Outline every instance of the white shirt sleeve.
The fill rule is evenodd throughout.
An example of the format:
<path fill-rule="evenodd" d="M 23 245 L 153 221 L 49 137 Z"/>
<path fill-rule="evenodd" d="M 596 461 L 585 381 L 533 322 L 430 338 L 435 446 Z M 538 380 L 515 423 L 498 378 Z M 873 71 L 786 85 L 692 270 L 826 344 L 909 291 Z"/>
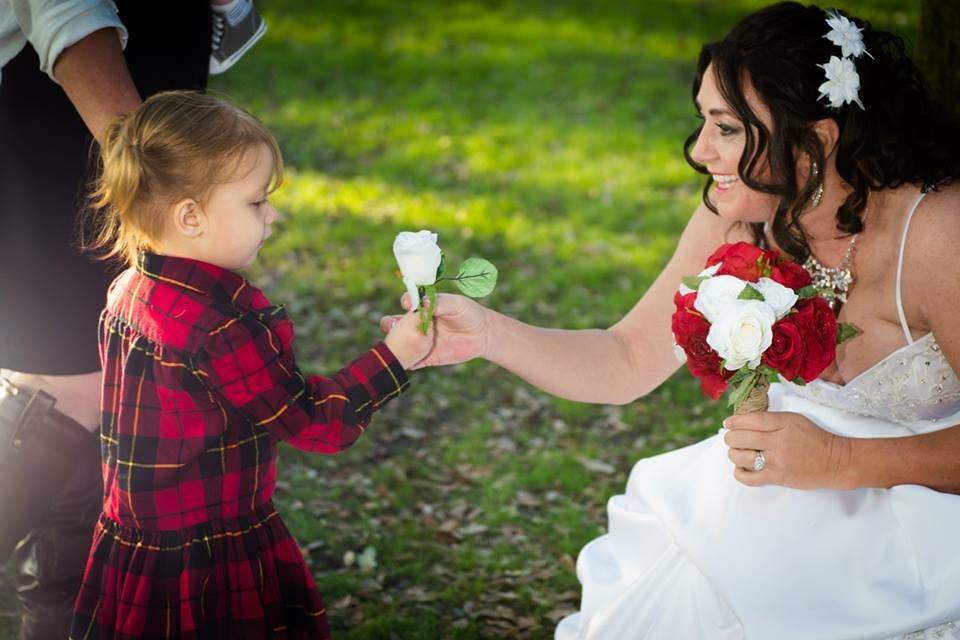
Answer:
<path fill-rule="evenodd" d="M 122 45 L 125 48 L 128 36 L 127 31 L 119 19 L 116 5 L 110 0 L 9 0 L 20 29 L 38 54 L 41 69 L 53 79 L 53 67 L 62 51 L 97 30 L 111 27 L 116 28 Z"/>

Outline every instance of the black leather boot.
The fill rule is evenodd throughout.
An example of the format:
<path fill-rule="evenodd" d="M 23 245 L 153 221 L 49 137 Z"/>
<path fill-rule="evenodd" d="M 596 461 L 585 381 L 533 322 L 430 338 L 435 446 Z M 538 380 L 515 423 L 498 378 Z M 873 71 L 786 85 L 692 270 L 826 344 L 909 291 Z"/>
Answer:
<path fill-rule="evenodd" d="M 101 483 L 99 438 L 54 408 L 55 398 L 43 392 L 20 389 L 0 379 L 0 560 L 5 559 L 15 547 L 18 570 L 18 595 L 23 606 L 20 639 L 25 640 L 63 639 L 67 637 L 73 604 L 80 584 L 95 524 L 101 505 Z"/>

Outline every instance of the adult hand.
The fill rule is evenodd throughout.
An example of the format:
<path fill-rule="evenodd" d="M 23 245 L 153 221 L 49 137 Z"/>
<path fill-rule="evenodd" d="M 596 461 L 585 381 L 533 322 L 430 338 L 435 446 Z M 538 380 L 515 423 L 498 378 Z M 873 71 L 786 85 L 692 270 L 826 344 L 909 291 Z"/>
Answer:
<path fill-rule="evenodd" d="M 800 489 L 846 488 L 843 478 L 851 457 L 849 439 L 827 432 L 802 415 L 791 412 L 755 412 L 728 417 L 723 423 L 729 430 L 724 436 L 724 441 L 730 448 L 727 456 L 736 464 L 734 475 L 737 480 L 748 486 L 779 485 Z M 766 466 L 759 472 L 752 471 L 757 451 L 763 451 Z"/>
<path fill-rule="evenodd" d="M 432 350 L 426 357 L 415 365 L 413 369 L 425 367 L 460 363 L 485 355 L 489 331 L 489 311 L 481 305 L 466 297 L 452 294 L 438 294 L 434 317 L 435 333 L 435 342 Z M 382 330 L 387 331 L 403 316 L 392 315 L 381 318 L 380 325 Z M 401 300 L 401 306 L 408 311 L 411 306 L 409 294 L 404 294 Z"/>

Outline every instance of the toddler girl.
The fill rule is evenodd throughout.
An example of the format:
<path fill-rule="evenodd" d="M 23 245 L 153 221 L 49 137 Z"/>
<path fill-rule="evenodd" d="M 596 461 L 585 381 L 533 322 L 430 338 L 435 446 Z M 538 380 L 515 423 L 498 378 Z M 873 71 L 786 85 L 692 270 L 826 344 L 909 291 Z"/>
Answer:
<path fill-rule="evenodd" d="M 327 638 L 325 611 L 301 552 L 272 505 L 279 440 L 301 449 L 333 454 L 354 444 L 375 411 L 408 387 L 405 370 L 428 354 L 432 337 L 420 335 L 415 314 L 404 316 L 384 339 L 331 377 L 303 375 L 293 359 L 293 329 L 282 307 L 274 306 L 236 271 L 252 264 L 278 216 L 267 196 L 282 180 L 282 162 L 277 143 L 265 127 L 248 113 L 217 98 L 196 93 L 168 92 L 149 98 L 138 110 L 111 121 L 101 149 L 102 168 L 93 207 L 102 224 L 95 245 L 126 261 L 129 267 L 111 285 L 100 323 L 99 347 L 104 373 L 101 426 L 104 502 L 75 609 L 71 639 L 213 638 Z"/>

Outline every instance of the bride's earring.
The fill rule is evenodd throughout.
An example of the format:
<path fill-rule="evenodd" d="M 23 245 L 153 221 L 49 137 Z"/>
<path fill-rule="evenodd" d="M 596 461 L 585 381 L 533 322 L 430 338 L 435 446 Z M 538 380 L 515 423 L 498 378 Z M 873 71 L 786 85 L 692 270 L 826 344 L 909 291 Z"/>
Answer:
<path fill-rule="evenodd" d="M 810 200 L 813 208 L 815 208 L 819 206 L 822 200 L 824 192 L 824 185 L 822 180 L 820 180 Z M 814 160 L 811 165 L 811 176 L 813 180 L 818 180 L 820 174 L 818 165 Z"/>

